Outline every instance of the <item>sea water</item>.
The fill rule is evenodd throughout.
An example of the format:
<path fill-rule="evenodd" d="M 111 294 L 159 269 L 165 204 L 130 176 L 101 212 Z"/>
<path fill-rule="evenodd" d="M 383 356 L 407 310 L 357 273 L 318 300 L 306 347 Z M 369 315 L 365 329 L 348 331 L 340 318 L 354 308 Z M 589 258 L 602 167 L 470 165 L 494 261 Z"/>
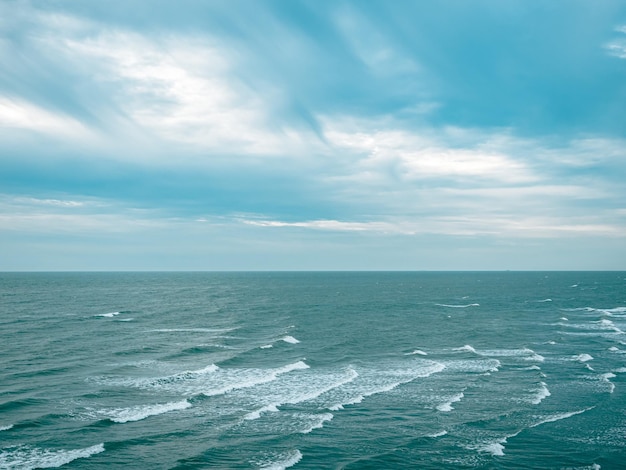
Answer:
<path fill-rule="evenodd" d="M 626 469 L 626 272 L 467 273 L 0 273 L 0 468 L 17 469 L 62 467 L 72 468 L 229 469 L 557 468 Z"/>

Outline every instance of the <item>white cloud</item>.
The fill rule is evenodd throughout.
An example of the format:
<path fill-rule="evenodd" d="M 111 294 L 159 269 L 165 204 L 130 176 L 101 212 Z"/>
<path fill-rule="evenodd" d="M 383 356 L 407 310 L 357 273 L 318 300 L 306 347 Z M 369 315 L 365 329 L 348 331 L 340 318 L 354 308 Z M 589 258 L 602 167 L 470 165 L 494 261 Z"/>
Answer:
<path fill-rule="evenodd" d="M 626 59 L 626 39 L 622 38 L 618 38 L 605 45 L 605 49 L 607 50 L 610 55 L 617 57 L 621 59 Z M 616 31 L 621 33 L 626 34 L 626 25 L 621 26 L 617 27 Z"/>
<path fill-rule="evenodd" d="M 23 130 L 46 134 L 59 138 L 73 140 L 81 140 L 93 138 L 94 136 L 93 132 L 83 124 L 75 119 L 69 116 L 47 110 L 27 101 L 17 98 L 11 98 L 4 96 L 0 96 L 0 127 L 9 130 Z"/>

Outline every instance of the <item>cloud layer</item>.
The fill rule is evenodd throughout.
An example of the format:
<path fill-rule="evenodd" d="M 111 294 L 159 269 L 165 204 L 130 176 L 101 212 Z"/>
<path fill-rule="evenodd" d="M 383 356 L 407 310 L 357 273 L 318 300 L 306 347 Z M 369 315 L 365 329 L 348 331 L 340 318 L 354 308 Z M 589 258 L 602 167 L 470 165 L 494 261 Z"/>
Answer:
<path fill-rule="evenodd" d="M 626 147 L 624 41 L 626 10 L 618 1 L 591 6 L 584 2 L 554 2 L 551 7 L 512 2 L 443 3 L 437 6 L 410 2 L 344 2 L 325 4 L 306 2 L 183 2 L 177 9 L 165 2 L 95 4 L 16 2 L 0 6 L 0 57 L 5 65 L 0 73 L 0 269 L 624 269 L 626 261 Z M 584 253 L 577 264 L 571 252 Z"/>

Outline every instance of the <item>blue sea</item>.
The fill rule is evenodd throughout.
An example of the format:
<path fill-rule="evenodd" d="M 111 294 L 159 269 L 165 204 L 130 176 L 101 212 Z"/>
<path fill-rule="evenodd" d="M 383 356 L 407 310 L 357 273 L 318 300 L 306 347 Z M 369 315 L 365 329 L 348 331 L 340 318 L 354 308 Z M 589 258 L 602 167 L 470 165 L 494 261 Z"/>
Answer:
<path fill-rule="evenodd" d="M 626 272 L 557 272 L 363 273 L 0 273 L 0 469 L 64 468 L 227 469 L 522 469 L 626 469 Z"/>

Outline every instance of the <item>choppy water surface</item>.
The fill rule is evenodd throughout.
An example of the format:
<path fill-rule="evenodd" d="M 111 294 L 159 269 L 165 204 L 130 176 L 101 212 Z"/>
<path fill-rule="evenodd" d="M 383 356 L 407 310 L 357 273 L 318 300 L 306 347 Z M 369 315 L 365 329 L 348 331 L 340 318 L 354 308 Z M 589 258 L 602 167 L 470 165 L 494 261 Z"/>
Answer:
<path fill-rule="evenodd" d="M 373 468 L 625 468 L 626 454 L 626 273 L 184 273 L 0 274 L 0 468 L 102 468 L 129 467 L 159 469 L 260 468 Z"/>

